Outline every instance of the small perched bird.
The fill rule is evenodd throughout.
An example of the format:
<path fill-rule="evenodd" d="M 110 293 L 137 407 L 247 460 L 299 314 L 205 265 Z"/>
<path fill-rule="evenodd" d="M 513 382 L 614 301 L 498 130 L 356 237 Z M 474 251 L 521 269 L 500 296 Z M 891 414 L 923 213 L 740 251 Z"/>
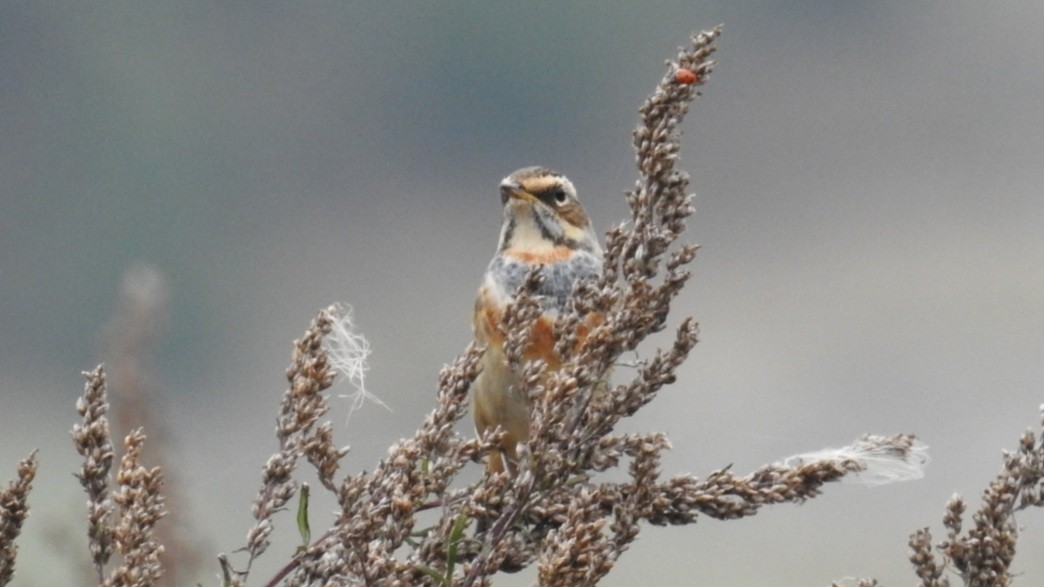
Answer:
<path fill-rule="evenodd" d="M 501 181 L 500 190 L 504 213 L 497 251 L 488 267 L 478 293 L 473 316 L 473 330 L 477 342 L 486 346 L 481 372 L 476 380 L 473 405 L 476 428 L 479 434 L 501 425 L 507 436 L 497 451 L 489 455 L 487 471 L 500 472 L 506 467 L 513 471 L 517 462 L 517 444 L 529 439 L 530 410 L 526 393 L 519 383 L 518 376 L 509 366 L 504 349 L 505 335 L 501 327 L 503 312 L 533 266 L 540 266 L 544 279 L 537 292 L 542 313 L 533 328 L 530 342 L 523 355 L 526 360 L 544 360 L 550 369 L 558 368 L 560 362 L 554 351 L 553 326 L 556 318 L 564 309 L 577 281 L 594 277 L 600 274 L 603 254 L 588 217 L 578 200 L 576 191 L 570 180 L 560 173 L 541 167 L 527 167 L 514 172 Z"/>

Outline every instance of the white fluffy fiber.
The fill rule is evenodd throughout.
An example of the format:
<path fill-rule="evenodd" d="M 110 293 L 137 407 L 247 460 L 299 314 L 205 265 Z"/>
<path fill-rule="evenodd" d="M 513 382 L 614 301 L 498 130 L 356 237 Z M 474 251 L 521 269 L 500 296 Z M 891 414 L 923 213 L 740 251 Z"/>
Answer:
<path fill-rule="evenodd" d="M 389 407 L 378 397 L 367 390 L 365 386 L 365 377 L 369 367 L 367 361 L 371 352 L 369 344 L 353 322 L 351 307 L 338 304 L 331 313 L 332 320 L 331 331 L 323 340 L 323 347 L 327 354 L 330 366 L 341 374 L 354 391 L 341 396 L 350 400 L 348 418 L 368 400 L 380 405 L 391 411 Z"/>
<path fill-rule="evenodd" d="M 842 479 L 870 486 L 883 485 L 922 478 L 929 460 L 928 446 L 916 440 L 903 455 L 888 438 L 869 436 L 844 447 L 817 451 L 792 456 L 784 460 L 784 466 L 795 467 L 806 463 L 822 461 L 842 462 L 852 460 L 860 463 L 865 469 L 853 475 L 847 475 Z"/>

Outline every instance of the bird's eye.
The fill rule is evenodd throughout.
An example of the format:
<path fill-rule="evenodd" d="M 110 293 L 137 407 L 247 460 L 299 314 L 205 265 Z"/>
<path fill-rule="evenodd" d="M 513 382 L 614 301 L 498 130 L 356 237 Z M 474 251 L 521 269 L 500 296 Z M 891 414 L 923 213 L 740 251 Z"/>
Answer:
<path fill-rule="evenodd" d="M 564 190 L 560 189 L 556 189 L 553 193 L 553 196 L 557 204 L 563 204 L 567 201 L 568 197 Z"/>

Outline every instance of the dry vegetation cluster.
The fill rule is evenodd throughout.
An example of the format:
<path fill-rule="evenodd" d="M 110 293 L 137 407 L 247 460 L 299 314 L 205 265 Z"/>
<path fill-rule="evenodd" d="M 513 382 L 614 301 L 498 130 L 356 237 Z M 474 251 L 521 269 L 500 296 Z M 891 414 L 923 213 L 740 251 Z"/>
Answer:
<path fill-rule="evenodd" d="M 659 455 L 671 445 L 663 433 L 618 434 L 614 427 L 648 403 L 670 382 L 697 342 L 697 324 L 689 317 L 676 322 L 673 344 L 640 361 L 628 380 L 605 387 L 611 369 L 652 334 L 667 328 L 672 301 L 686 284 L 696 246 L 677 242 L 693 209 L 687 174 L 676 167 L 681 123 L 710 72 L 719 28 L 693 36 L 640 109 L 641 121 L 634 135 L 639 180 L 626 194 L 632 218 L 607 232 L 604 265 L 599 280 L 578 285 L 567 309 L 554 325 L 562 367 L 550 373 L 542 363 L 521 360 L 539 304 L 540 272 L 531 273 L 504 319 L 507 355 L 527 382 L 532 408 L 532 440 L 523 446 L 517 472 L 487 474 L 469 486 L 455 481 L 463 468 L 483 459 L 498 443 L 497 431 L 477 439 L 459 432 L 483 350 L 472 345 L 440 373 L 432 410 L 413 436 L 397 441 L 371 472 L 341 473 L 340 464 L 347 451 L 335 443 L 326 394 L 337 375 L 336 357 L 353 331 L 337 306 L 323 310 L 295 346 L 275 430 L 280 450 L 265 463 L 245 547 L 231 556 L 219 555 L 217 566 L 225 586 L 265 585 L 490 585 L 495 574 L 535 565 L 541 586 L 593 585 L 606 575 L 645 525 L 692 524 L 700 514 L 723 520 L 753 515 L 764 505 L 803 501 L 817 496 L 825 483 L 880 467 L 916 477 L 924 461 L 923 447 L 911 436 L 863 437 L 847 448 L 768 465 L 745 475 L 718 469 L 702 479 L 686 475 L 663 477 Z M 87 545 L 99 585 L 155 585 L 179 559 L 167 560 L 156 530 L 166 512 L 160 468 L 142 465 L 143 431 L 128 433 L 118 465 L 108 423 L 105 373 L 100 366 L 88 376 L 72 438 L 84 461 L 78 476 L 87 494 Z M 968 531 L 961 532 L 965 503 L 956 496 L 945 509 L 946 539 L 936 545 L 926 528 L 911 537 L 911 560 L 923 586 L 947 586 L 951 576 L 969 585 L 1006 585 L 1018 535 L 1013 512 L 1044 503 L 1042 437 L 1027 432 L 984 497 Z M 38 463 L 34 453 L 18 465 L 16 479 L 0 493 L 0 586 L 12 579 L 16 552 L 15 540 L 27 515 L 30 489 Z M 303 545 L 274 577 L 252 577 L 253 563 L 269 549 L 276 513 L 295 508 Z M 339 511 L 326 531 L 312 538 L 307 509 L 308 488 L 294 477 L 302 459 L 314 468 L 323 489 L 335 496 Z M 584 317 L 594 311 L 606 317 L 579 346 L 576 342 Z M 626 470 L 626 481 L 604 480 L 609 470 Z"/>

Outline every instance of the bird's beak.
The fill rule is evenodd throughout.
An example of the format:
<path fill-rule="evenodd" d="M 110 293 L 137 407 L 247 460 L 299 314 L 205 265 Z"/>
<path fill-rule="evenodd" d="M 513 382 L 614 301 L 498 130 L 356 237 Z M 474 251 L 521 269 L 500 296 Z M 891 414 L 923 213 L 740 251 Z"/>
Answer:
<path fill-rule="evenodd" d="M 502 204 L 506 204 L 512 198 L 523 200 L 527 200 L 533 202 L 537 202 L 538 200 L 535 196 L 527 192 L 516 182 L 504 181 L 500 185 Z"/>

